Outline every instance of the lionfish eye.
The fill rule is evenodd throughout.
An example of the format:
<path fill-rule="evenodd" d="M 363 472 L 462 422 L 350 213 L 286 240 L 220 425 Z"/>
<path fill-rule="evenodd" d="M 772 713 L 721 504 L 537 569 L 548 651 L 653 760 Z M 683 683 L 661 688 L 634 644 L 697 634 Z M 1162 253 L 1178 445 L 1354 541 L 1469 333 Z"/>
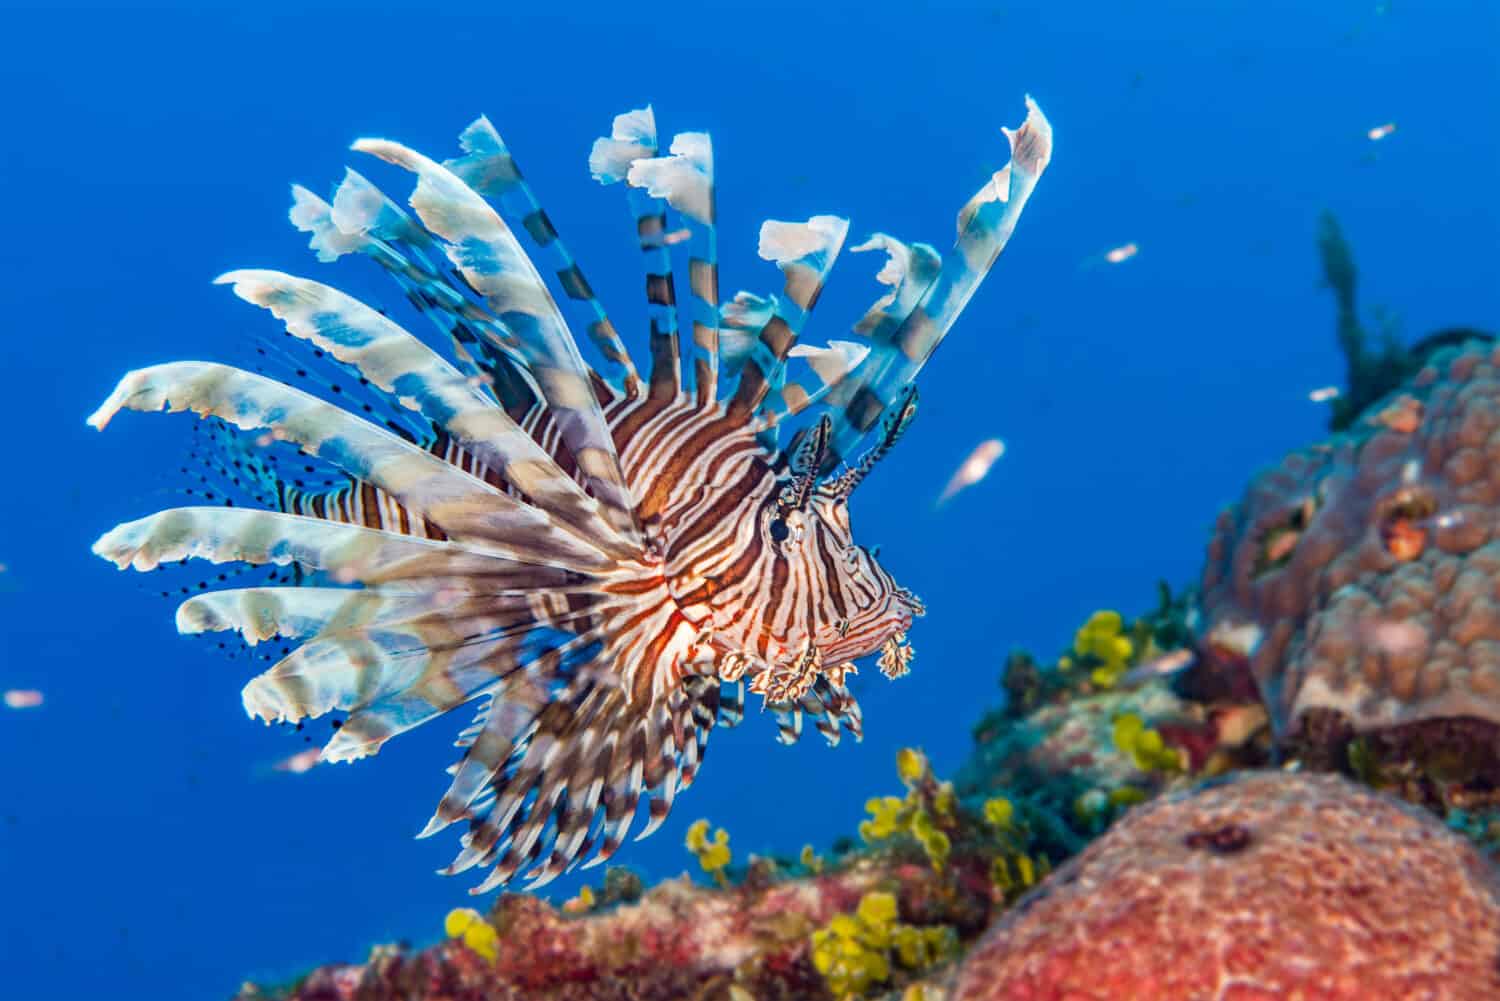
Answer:
<path fill-rule="evenodd" d="M 773 519 L 769 524 L 769 531 L 773 540 L 779 543 L 784 541 L 790 536 L 790 530 L 784 519 L 778 517 Z"/>

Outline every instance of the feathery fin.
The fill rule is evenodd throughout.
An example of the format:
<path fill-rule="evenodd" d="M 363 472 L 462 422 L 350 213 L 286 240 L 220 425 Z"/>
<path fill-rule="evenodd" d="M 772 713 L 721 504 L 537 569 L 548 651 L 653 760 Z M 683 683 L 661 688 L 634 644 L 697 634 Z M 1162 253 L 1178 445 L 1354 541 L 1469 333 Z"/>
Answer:
<path fill-rule="evenodd" d="M 410 171 L 419 179 L 409 203 L 430 232 L 443 239 L 446 256 L 516 339 L 516 346 L 546 400 L 586 485 L 600 502 L 607 520 L 630 542 L 640 545 L 641 537 L 634 513 L 634 501 L 621 471 L 613 441 L 584 364 L 550 293 L 504 220 L 481 197 L 445 167 L 400 144 L 385 140 L 361 139 L 353 147 Z"/>

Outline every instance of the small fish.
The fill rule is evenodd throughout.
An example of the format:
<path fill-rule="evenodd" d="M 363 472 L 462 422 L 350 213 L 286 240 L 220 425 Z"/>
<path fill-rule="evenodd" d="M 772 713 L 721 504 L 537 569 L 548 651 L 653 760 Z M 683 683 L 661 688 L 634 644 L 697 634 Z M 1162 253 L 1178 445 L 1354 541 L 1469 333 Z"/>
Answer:
<path fill-rule="evenodd" d="M 979 482 L 987 475 L 993 464 L 1005 453 L 1005 444 L 999 439 L 989 439 L 980 443 L 963 462 L 950 479 L 937 502 L 939 506 L 945 503 L 962 490 Z"/>
<path fill-rule="evenodd" d="M 1396 131 L 1396 126 L 1394 122 L 1383 124 L 1368 130 L 1367 135 L 1368 139 L 1372 141 L 1379 141 L 1387 137 Z"/>
<path fill-rule="evenodd" d="M 1190 648 L 1183 647 L 1160 655 L 1138 664 L 1126 672 L 1121 679 L 1121 685 L 1132 686 L 1144 683 L 1154 678 L 1172 676 L 1192 666 L 1196 661 L 1196 653 Z"/>
<path fill-rule="evenodd" d="M 276 771 L 297 774 L 305 773 L 317 765 L 321 758 L 321 748 L 311 747 L 276 762 L 271 767 Z"/>
<path fill-rule="evenodd" d="M 3 701 L 8 708 L 19 710 L 40 707 L 44 701 L 44 696 L 41 691 L 29 689 L 12 689 L 4 692 Z"/>
<path fill-rule="evenodd" d="M 1329 385 L 1312 390 L 1308 395 L 1308 399 L 1312 402 L 1317 403 L 1329 402 L 1338 399 L 1341 395 L 1341 391 L 1339 387 L 1335 385 Z"/>
<path fill-rule="evenodd" d="M 1131 242 L 1107 251 L 1104 256 L 1105 261 L 1111 264 L 1118 264 L 1130 259 L 1138 254 L 1139 248 L 1136 243 Z"/>

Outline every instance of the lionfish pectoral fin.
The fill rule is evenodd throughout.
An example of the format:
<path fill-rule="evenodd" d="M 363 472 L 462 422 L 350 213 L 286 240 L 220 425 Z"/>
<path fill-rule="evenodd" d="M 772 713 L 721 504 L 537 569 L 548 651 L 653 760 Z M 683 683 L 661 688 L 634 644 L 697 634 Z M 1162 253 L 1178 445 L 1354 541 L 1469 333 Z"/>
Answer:
<path fill-rule="evenodd" d="M 679 628 L 669 606 L 639 631 L 620 623 L 641 622 L 639 602 L 616 598 L 590 610 L 590 629 L 518 661 L 515 668 L 482 693 L 490 700 L 460 741 L 467 748 L 434 815 L 418 836 L 427 837 L 457 821 L 468 820 L 469 830 L 448 872 L 493 866 L 477 893 L 499 886 L 524 872 L 531 885 L 541 885 L 567 869 L 612 856 L 628 833 L 643 795 L 646 799 L 644 837 L 664 821 L 678 792 L 692 783 L 719 711 L 719 680 L 709 675 L 689 675 L 674 681 L 656 672 L 676 670 L 673 656 L 663 657 L 646 676 L 632 676 L 621 664 L 639 665 L 639 650 L 649 647 L 652 628 Z M 689 650 L 691 637 L 683 634 L 679 646 Z M 637 695 L 631 680 L 643 683 Z"/>
<path fill-rule="evenodd" d="M 597 547 L 543 513 L 390 432 L 325 401 L 262 376 L 217 363 L 176 362 L 127 373 L 108 400 L 88 419 L 102 429 L 121 408 L 149 412 L 190 410 L 202 416 L 216 417 L 246 431 L 266 430 L 389 494 L 413 515 L 428 518 L 450 536 L 483 541 L 485 548 L 507 558 L 587 572 L 610 569 L 614 562 Z"/>
<path fill-rule="evenodd" d="M 408 170 L 419 179 L 409 202 L 426 229 L 439 239 L 450 262 L 516 340 L 516 346 L 554 415 L 564 443 L 572 454 L 583 482 L 601 505 L 606 521 L 637 546 L 642 539 L 635 515 L 635 501 L 625 481 L 611 435 L 586 367 L 548 289 L 503 218 L 476 192 L 449 169 L 400 144 L 385 140 L 361 139 L 352 147 Z"/>
<path fill-rule="evenodd" d="M 445 257 L 427 232 L 362 176 L 348 169 L 333 199 L 345 209 L 337 214 L 334 206 L 301 186 L 294 185 L 290 220 L 297 229 L 312 234 L 310 245 L 321 261 L 328 262 L 344 254 L 358 252 L 371 258 L 393 278 L 411 305 L 449 339 L 461 370 L 516 418 L 527 413 L 541 397 L 510 332 L 477 303 L 451 274 L 437 264 Z"/>
<path fill-rule="evenodd" d="M 216 283 L 230 285 L 238 297 L 268 310 L 284 324 L 288 333 L 308 342 L 354 368 L 366 380 L 440 428 L 487 469 L 493 470 L 537 506 L 616 557 L 625 557 L 638 552 L 601 515 L 599 506 L 526 432 L 477 385 L 401 326 L 358 300 L 318 282 L 268 270 L 237 270 L 222 275 Z"/>

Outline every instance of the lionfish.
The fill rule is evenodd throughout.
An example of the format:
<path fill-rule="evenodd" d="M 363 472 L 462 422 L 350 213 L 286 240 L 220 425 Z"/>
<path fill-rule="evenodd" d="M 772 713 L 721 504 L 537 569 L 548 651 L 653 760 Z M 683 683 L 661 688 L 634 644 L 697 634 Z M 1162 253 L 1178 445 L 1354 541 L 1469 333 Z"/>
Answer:
<path fill-rule="evenodd" d="M 874 653 L 885 676 L 903 675 L 913 655 L 905 634 L 922 607 L 850 534 L 849 496 L 907 428 L 917 405 L 912 382 L 1000 254 L 1051 154 L 1051 127 L 1031 99 L 1023 126 L 1006 132 L 1011 158 L 959 212 L 957 247 L 948 255 L 878 233 L 852 250 L 886 254 L 878 279 L 889 288 L 853 328 L 860 339 L 811 348 L 798 341 L 849 229 L 845 218 L 764 222 L 758 252 L 784 274 L 781 294 L 719 297 L 712 148 L 707 133 L 679 133 L 661 156 L 651 108 L 623 113 L 591 150 L 590 171 L 602 184 L 625 183 L 645 264 L 650 366 L 644 377 L 496 130 L 482 116 L 461 135 L 461 156 L 440 163 L 391 140 L 361 139 L 352 147 L 416 175 L 408 212 L 350 169 L 329 202 L 296 185 L 290 217 L 322 261 L 362 253 L 392 276 L 416 312 L 437 326 L 446 356 L 378 310 L 319 282 L 271 270 L 237 270 L 218 278 L 405 419 L 384 419 L 331 384 L 321 396 L 230 365 L 186 360 L 131 371 L 88 422 L 101 430 L 119 410 L 193 412 L 219 430 L 223 472 L 256 488 L 267 510 L 225 502 L 173 508 L 115 527 L 92 548 L 119 567 L 146 570 L 192 558 L 272 567 L 272 585 L 199 591 L 177 608 L 179 632 L 237 631 L 246 643 L 302 641 L 242 690 L 245 710 L 269 724 L 346 713 L 321 755 L 328 762 L 372 756 L 388 739 L 470 702 L 479 710 L 456 744 L 464 750 L 423 837 L 465 820 L 461 851 L 445 873 L 492 866 L 475 894 L 524 876 L 536 886 L 581 863 L 596 865 L 617 852 L 647 795 L 645 836 L 662 824 L 678 792 L 695 780 L 712 726 L 738 723 L 748 689 L 775 715 L 782 742 L 796 741 L 806 717 L 833 743 L 843 728 L 859 738 L 862 714 L 847 684 L 856 660 Z M 264 457 L 274 446 L 329 465 L 338 478 L 315 489 Z M 586 364 L 553 294 L 523 243 L 545 264 L 597 350 L 599 364 Z M 689 300 L 679 319 L 673 256 L 686 251 Z M 821 416 L 778 445 L 781 428 L 817 407 Z M 874 444 L 846 462 L 872 429 Z"/>

